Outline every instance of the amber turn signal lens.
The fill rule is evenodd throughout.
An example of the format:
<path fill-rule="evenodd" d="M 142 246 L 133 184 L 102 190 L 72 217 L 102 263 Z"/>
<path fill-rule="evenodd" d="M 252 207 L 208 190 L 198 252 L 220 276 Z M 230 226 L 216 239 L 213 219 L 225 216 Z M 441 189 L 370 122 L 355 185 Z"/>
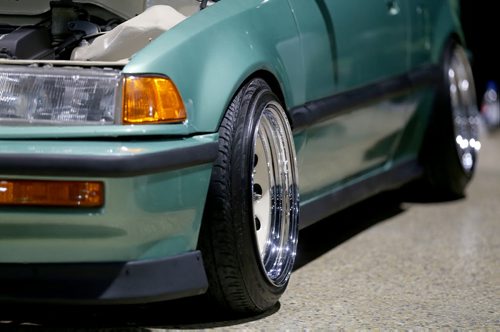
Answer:
<path fill-rule="evenodd" d="M 186 120 L 186 111 L 181 97 L 176 87 L 171 80 L 165 77 L 137 76 L 129 76 L 124 79 L 123 96 L 123 124 L 130 124 L 167 123 L 179 123 Z"/>
<path fill-rule="evenodd" d="M 100 182 L 52 181 L 24 180 L 0 180 L 0 205 L 21 206 L 41 206 L 64 207 L 74 207 L 97 208 L 103 206 L 104 200 L 104 184 Z"/>

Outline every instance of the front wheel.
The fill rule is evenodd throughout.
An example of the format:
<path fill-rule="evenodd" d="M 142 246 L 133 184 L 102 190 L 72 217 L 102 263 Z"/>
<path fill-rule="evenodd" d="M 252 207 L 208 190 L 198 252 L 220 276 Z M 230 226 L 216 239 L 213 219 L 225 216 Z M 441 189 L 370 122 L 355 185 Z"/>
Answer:
<path fill-rule="evenodd" d="M 287 285 L 296 255 L 298 232 L 299 200 L 296 158 L 291 129 L 284 108 L 263 79 L 254 79 L 241 88 L 226 113 L 219 130 L 219 154 L 213 168 L 200 236 L 199 245 L 202 251 L 209 280 L 209 296 L 228 310 L 243 313 L 259 313 L 276 304 Z"/>

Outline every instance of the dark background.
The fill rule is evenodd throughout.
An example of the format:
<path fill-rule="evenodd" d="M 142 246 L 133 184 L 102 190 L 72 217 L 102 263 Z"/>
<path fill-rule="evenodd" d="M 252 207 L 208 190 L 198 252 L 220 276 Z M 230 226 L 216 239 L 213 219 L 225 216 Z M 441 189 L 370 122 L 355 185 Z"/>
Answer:
<path fill-rule="evenodd" d="M 496 82 L 498 87 L 500 84 L 500 51 L 497 50 L 500 48 L 500 11 L 497 10 L 498 1 L 487 1 L 461 0 L 461 18 L 467 45 L 472 54 L 472 65 L 479 102 L 481 101 L 483 95 L 488 81 L 492 80 Z"/>

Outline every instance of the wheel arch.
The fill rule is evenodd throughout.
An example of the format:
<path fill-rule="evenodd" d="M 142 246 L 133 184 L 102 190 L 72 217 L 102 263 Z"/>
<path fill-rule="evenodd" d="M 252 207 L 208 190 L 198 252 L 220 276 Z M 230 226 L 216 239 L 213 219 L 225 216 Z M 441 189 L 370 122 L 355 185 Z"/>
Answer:
<path fill-rule="evenodd" d="M 433 22 L 430 24 L 434 27 L 432 36 L 433 44 L 432 52 L 431 56 L 434 63 L 440 63 L 448 47 L 450 42 L 454 41 L 464 46 L 465 48 L 465 38 L 460 24 L 459 9 L 447 2 L 443 2 L 441 3 L 436 3 L 434 9 Z"/>
<path fill-rule="evenodd" d="M 226 108 L 226 111 L 232 101 L 243 87 L 253 80 L 259 78 L 263 80 L 267 83 L 282 105 L 290 122 L 290 115 L 287 106 L 286 98 L 282 84 L 280 80 L 274 73 L 268 70 L 263 69 L 259 69 L 248 75 L 244 80 L 243 79 L 234 91 L 232 95 L 228 100 Z M 218 127 L 219 128 L 222 121 L 222 118 Z"/>
<path fill-rule="evenodd" d="M 274 74 L 269 71 L 265 70 L 259 70 L 255 72 L 245 81 L 247 82 L 255 78 L 262 78 L 270 87 L 273 92 L 278 98 L 287 112 L 288 113 L 287 107 L 286 104 L 286 99 L 283 90 L 282 85 L 279 80 Z"/>

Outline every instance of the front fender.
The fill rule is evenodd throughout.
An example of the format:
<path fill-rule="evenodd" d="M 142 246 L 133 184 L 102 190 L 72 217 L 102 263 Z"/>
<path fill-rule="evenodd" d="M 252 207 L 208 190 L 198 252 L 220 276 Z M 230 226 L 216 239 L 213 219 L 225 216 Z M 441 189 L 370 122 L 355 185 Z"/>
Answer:
<path fill-rule="evenodd" d="M 286 105 L 294 105 L 294 101 L 300 99 L 303 70 L 298 31 L 287 0 L 222 0 L 217 4 L 194 15 L 161 36 L 133 57 L 130 63 L 124 68 L 124 72 L 129 74 L 146 73 L 157 73 L 169 76 L 177 86 L 185 103 L 188 114 L 188 127 L 191 132 L 213 132 L 217 130 L 224 113 L 240 85 L 257 70 L 266 70 L 274 75 L 280 82 Z"/>

